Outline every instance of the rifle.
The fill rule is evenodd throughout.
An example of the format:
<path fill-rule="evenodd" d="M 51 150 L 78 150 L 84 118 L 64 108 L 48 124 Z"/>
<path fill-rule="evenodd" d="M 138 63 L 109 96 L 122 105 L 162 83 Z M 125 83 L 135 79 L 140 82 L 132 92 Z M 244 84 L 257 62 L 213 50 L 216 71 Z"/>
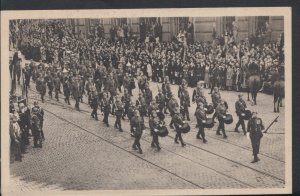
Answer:
<path fill-rule="evenodd" d="M 277 120 L 279 116 L 279 114 L 270 124 L 267 128 L 263 133 L 267 133 L 268 129 L 276 122 L 278 122 L 278 120 Z"/>

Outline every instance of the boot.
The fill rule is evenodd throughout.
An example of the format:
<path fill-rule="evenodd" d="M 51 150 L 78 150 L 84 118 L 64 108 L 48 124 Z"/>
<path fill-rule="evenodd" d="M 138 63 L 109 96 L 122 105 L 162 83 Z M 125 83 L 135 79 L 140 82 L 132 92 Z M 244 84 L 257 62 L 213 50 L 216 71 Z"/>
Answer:
<path fill-rule="evenodd" d="M 135 150 L 137 150 L 137 149 L 136 145 L 134 145 L 131 147 Z"/>
<path fill-rule="evenodd" d="M 161 149 L 161 147 L 159 145 L 157 148 L 157 151 L 160 151 Z"/>
<path fill-rule="evenodd" d="M 186 144 L 182 142 L 181 143 L 182 147 L 186 146 Z"/>
<path fill-rule="evenodd" d="M 207 140 L 205 139 L 203 139 L 203 143 L 207 143 Z"/>
<path fill-rule="evenodd" d="M 139 153 L 142 154 L 143 153 L 141 148 L 139 148 Z"/>
<path fill-rule="evenodd" d="M 239 131 L 237 127 L 236 126 L 234 132 L 238 132 L 239 134 Z"/>
<path fill-rule="evenodd" d="M 221 135 L 219 130 L 217 130 L 216 135 Z"/>
<path fill-rule="evenodd" d="M 176 144 L 180 144 L 179 143 L 176 138 L 174 141 Z"/>
<path fill-rule="evenodd" d="M 197 134 L 196 138 L 198 139 L 202 139 L 199 134 L 198 136 Z"/>
<path fill-rule="evenodd" d="M 151 148 L 155 148 L 156 147 L 154 143 L 151 143 Z"/>

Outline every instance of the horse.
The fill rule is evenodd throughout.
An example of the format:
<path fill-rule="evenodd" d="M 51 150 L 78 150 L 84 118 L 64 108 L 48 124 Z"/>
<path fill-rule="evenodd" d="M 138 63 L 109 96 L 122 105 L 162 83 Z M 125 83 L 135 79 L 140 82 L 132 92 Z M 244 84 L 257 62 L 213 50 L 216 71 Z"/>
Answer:
<path fill-rule="evenodd" d="M 257 94 L 261 87 L 261 79 L 259 75 L 255 74 L 254 75 L 250 75 L 248 78 L 248 101 L 250 101 L 249 96 L 250 92 L 251 94 L 252 102 L 253 102 L 255 106 L 256 104 L 256 100 Z"/>

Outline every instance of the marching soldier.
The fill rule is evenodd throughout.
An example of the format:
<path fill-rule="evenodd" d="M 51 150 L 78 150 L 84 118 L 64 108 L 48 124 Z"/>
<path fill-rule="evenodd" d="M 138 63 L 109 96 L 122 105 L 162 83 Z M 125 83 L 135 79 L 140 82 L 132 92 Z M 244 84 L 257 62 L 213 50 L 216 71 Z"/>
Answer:
<path fill-rule="evenodd" d="M 53 78 L 51 73 L 50 72 L 49 70 L 45 78 L 47 84 L 48 90 L 48 94 L 52 99 L 53 85 L 54 87 L 53 82 Z"/>
<path fill-rule="evenodd" d="M 80 78 L 78 77 L 76 77 L 72 83 L 72 93 L 73 97 L 75 100 L 75 107 L 78 111 L 79 109 L 79 104 L 81 96 Z"/>
<path fill-rule="evenodd" d="M 170 127 L 170 128 L 174 129 L 173 123 L 174 125 L 173 117 L 176 111 L 179 107 L 179 105 L 173 94 L 171 94 L 171 98 L 168 104 L 168 108 L 170 112 L 170 114 L 172 118 L 172 119 L 169 125 Z"/>
<path fill-rule="evenodd" d="M 136 106 L 139 110 L 139 114 L 144 120 L 144 116 L 148 115 L 147 114 L 147 107 L 145 99 L 141 92 L 140 91 L 138 99 L 136 101 Z"/>
<path fill-rule="evenodd" d="M 188 109 L 190 106 L 190 99 L 189 94 L 186 88 L 186 86 L 181 87 L 183 88 L 180 94 L 180 102 L 181 112 L 183 116 L 183 119 L 184 121 L 186 116 L 188 122 L 189 121 L 190 121 L 189 115 L 189 111 Z"/>
<path fill-rule="evenodd" d="M 92 80 L 91 76 L 89 79 L 88 77 L 88 81 L 85 85 L 85 89 L 87 93 L 88 97 L 88 102 L 91 106 L 91 99 L 92 93 L 91 92 L 92 88 L 94 85 L 92 81 Z"/>
<path fill-rule="evenodd" d="M 156 103 L 155 100 L 152 100 L 152 101 L 149 106 L 148 108 L 149 116 L 150 118 L 151 116 L 153 113 L 153 112 L 157 113 L 158 108 Z"/>
<path fill-rule="evenodd" d="M 174 123 L 176 132 L 176 136 L 174 140 L 174 142 L 178 144 L 178 138 L 181 143 L 181 144 L 183 148 L 186 144 L 183 141 L 182 137 L 181 128 L 183 125 L 184 124 L 182 115 L 180 113 L 178 107 L 176 107 L 176 109 L 174 111 L 174 116 L 173 114 L 172 120 Z"/>
<path fill-rule="evenodd" d="M 44 141 L 45 139 L 43 131 L 44 114 L 44 112 L 42 108 L 42 106 L 41 108 L 36 100 L 34 103 L 34 107 L 32 108 L 32 112 L 34 112 L 34 111 L 33 111 L 35 107 L 37 109 L 35 110 L 37 117 L 39 117 L 39 124 L 41 137 Z"/>
<path fill-rule="evenodd" d="M 124 112 L 122 116 L 123 121 L 124 120 L 126 115 L 128 115 L 128 112 L 130 104 L 130 94 L 129 94 L 127 89 L 124 89 L 124 94 L 122 98 L 122 102 L 125 104 L 124 107 Z"/>
<path fill-rule="evenodd" d="M 216 109 L 216 113 L 219 123 L 219 124 L 216 134 L 221 136 L 220 132 L 221 130 L 223 134 L 223 138 L 227 138 L 227 136 L 225 132 L 225 130 L 224 119 L 226 118 L 226 114 L 228 107 L 226 107 L 225 101 L 221 99 L 219 104 L 218 105 Z"/>
<path fill-rule="evenodd" d="M 31 73 L 28 63 L 26 63 L 25 66 L 25 68 L 23 68 L 22 73 L 23 71 L 23 75 L 25 79 L 25 84 L 29 89 L 30 87 L 30 81 Z"/>
<path fill-rule="evenodd" d="M 246 134 L 246 132 L 244 120 L 242 116 L 242 113 L 244 113 L 246 108 L 247 108 L 247 106 L 244 100 L 243 101 L 243 96 L 244 95 L 240 94 L 238 95 L 239 99 L 240 100 L 236 101 L 235 105 L 237 116 L 238 114 L 239 119 L 237 123 L 235 128 L 235 132 L 239 132 L 238 128 L 241 124 L 242 128 L 242 129 L 244 133 L 245 136 Z"/>
<path fill-rule="evenodd" d="M 199 81 L 197 84 L 197 87 L 194 89 L 192 97 L 192 102 L 194 103 L 196 102 L 198 106 L 199 98 L 202 91 L 202 95 L 203 93 L 203 89 Z M 205 102 L 206 102 L 206 98 L 203 96 L 205 98 Z"/>
<path fill-rule="evenodd" d="M 44 102 L 44 97 L 46 93 L 46 82 L 43 76 L 41 75 L 40 75 L 37 80 L 36 88 L 39 93 L 40 93 L 42 102 Z"/>
<path fill-rule="evenodd" d="M 140 140 L 143 132 L 145 128 L 144 121 L 142 117 L 140 115 L 138 110 L 135 110 L 135 114 L 131 119 L 130 123 L 131 127 L 131 129 L 135 138 L 134 144 L 133 144 L 132 148 L 135 150 L 139 150 L 139 153 L 142 154 L 142 148 L 141 150 Z"/>
<path fill-rule="evenodd" d="M 124 105 L 120 97 L 117 94 L 116 99 L 114 104 L 115 106 L 115 111 L 116 119 L 114 127 L 119 129 L 120 132 L 123 132 L 121 123 L 121 119 L 123 115 Z"/>
<path fill-rule="evenodd" d="M 204 104 L 200 102 L 196 110 L 195 115 L 197 119 L 197 122 L 199 130 L 196 137 L 198 139 L 203 139 L 203 143 L 205 143 L 208 141 L 205 138 L 204 125 L 207 119 L 206 115 L 206 111 L 204 109 Z"/>
<path fill-rule="evenodd" d="M 218 104 L 219 104 L 221 99 L 221 95 L 219 91 L 218 87 L 214 87 L 214 91 L 211 96 L 213 105 L 215 109 L 217 108 Z M 217 113 L 215 112 L 213 116 L 213 119 L 214 121 L 217 116 Z"/>
<path fill-rule="evenodd" d="M 157 114 L 154 110 L 151 114 L 152 114 L 149 120 L 149 126 L 152 134 L 152 138 L 151 147 L 154 148 L 156 147 L 158 152 L 159 150 L 160 152 L 161 147 L 160 149 L 158 138 L 157 132 L 159 128 L 160 124 L 161 123 L 159 117 L 158 119 Z"/>
<path fill-rule="evenodd" d="M 165 106 L 164 113 L 167 114 L 168 114 L 166 110 L 168 109 L 168 104 L 171 98 L 172 93 L 170 85 L 169 77 L 167 76 L 166 76 L 164 81 L 162 85 L 162 93 L 164 94 L 166 102 L 165 101 Z"/>
<path fill-rule="evenodd" d="M 59 96 L 58 95 L 60 91 L 60 79 L 56 73 L 54 73 L 54 81 L 53 79 L 55 93 L 55 97 L 57 100 L 58 102 L 59 100 Z"/>
<path fill-rule="evenodd" d="M 247 126 L 247 132 L 249 132 L 249 134 L 252 146 L 254 159 L 251 163 L 254 163 L 259 161 L 260 160 L 258 157 L 260 145 L 260 141 L 263 136 L 262 130 L 264 130 L 264 126 L 261 118 L 257 117 L 257 113 L 256 112 L 252 112 L 252 116 L 251 119 L 249 119 Z"/>
<path fill-rule="evenodd" d="M 42 140 L 41 135 L 42 131 L 41 124 L 42 123 L 40 117 L 39 118 L 40 114 L 39 109 L 37 107 L 33 107 L 32 110 L 31 122 L 31 126 L 32 134 L 34 138 L 34 148 L 40 147 L 41 149 L 42 145 Z"/>
<path fill-rule="evenodd" d="M 68 102 L 68 105 L 70 105 L 70 101 L 69 101 L 71 90 L 71 83 L 70 83 L 68 78 L 66 77 L 63 84 L 63 88 L 65 99 L 64 99 L 67 104 Z"/>
<path fill-rule="evenodd" d="M 21 150 L 23 154 L 25 151 L 25 145 L 29 145 L 29 137 L 30 119 L 30 111 L 22 102 L 20 103 L 19 104 L 19 112 L 18 112 L 20 119 L 19 123 L 21 131 L 21 137 L 22 141 Z"/>
<path fill-rule="evenodd" d="M 103 95 L 101 102 L 101 105 L 104 116 L 103 121 L 107 126 L 108 128 L 109 126 L 108 118 L 110 111 L 110 101 L 107 93 L 104 92 Z"/>
<path fill-rule="evenodd" d="M 144 94 L 146 105 L 149 106 L 152 101 L 153 97 L 153 95 L 151 89 L 150 90 L 148 83 L 145 88 Z M 150 113 L 148 110 L 148 114 L 150 117 Z"/>
<path fill-rule="evenodd" d="M 179 86 L 178 91 L 178 98 L 182 97 L 181 96 L 181 93 L 184 89 L 185 86 L 187 86 L 187 82 L 184 78 L 182 81 L 182 84 Z"/>
<path fill-rule="evenodd" d="M 156 97 L 155 97 L 157 105 L 158 103 L 158 108 L 161 114 L 162 113 L 163 113 L 165 108 L 166 102 L 165 95 L 163 94 L 161 89 L 159 87 L 158 92 L 158 93 Z"/>
<path fill-rule="evenodd" d="M 98 117 L 97 113 L 99 102 L 99 98 L 96 91 L 94 90 L 90 92 L 91 94 L 91 99 L 90 97 L 91 101 L 91 106 L 93 110 L 91 114 L 92 117 L 95 118 L 96 121 L 98 121 Z"/>

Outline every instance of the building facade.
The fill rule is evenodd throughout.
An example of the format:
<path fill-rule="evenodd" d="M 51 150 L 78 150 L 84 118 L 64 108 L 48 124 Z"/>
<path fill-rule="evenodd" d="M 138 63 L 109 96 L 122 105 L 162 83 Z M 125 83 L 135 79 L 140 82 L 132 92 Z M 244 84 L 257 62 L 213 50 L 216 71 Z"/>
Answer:
<path fill-rule="evenodd" d="M 110 39 L 110 30 L 112 26 L 119 26 L 123 24 L 127 24 L 130 27 L 132 34 L 139 36 L 140 32 L 140 25 L 142 22 L 146 23 L 159 22 L 162 26 L 162 41 L 165 42 L 171 41 L 172 36 L 176 36 L 179 32 L 179 30 L 184 28 L 189 21 L 193 24 L 193 33 L 194 41 L 213 41 L 213 32 L 215 31 L 216 35 L 222 35 L 227 30 L 231 29 L 233 22 L 236 24 L 238 30 L 237 40 L 245 40 L 245 39 L 256 35 L 259 29 L 264 29 L 268 34 L 270 41 L 277 41 L 281 33 L 284 32 L 284 20 L 283 16 L 249 16 L 243 17 L 237 16 L 239 17 L 172 17 L 150 18 L 113 18 L 91 19 L 66 19 L 67 24 L 72 25 L 76 34 L 80 33 L 84 36 L 88 35 L 92 30 L 94 28 L 103 23 L 105 37 Z"/>

